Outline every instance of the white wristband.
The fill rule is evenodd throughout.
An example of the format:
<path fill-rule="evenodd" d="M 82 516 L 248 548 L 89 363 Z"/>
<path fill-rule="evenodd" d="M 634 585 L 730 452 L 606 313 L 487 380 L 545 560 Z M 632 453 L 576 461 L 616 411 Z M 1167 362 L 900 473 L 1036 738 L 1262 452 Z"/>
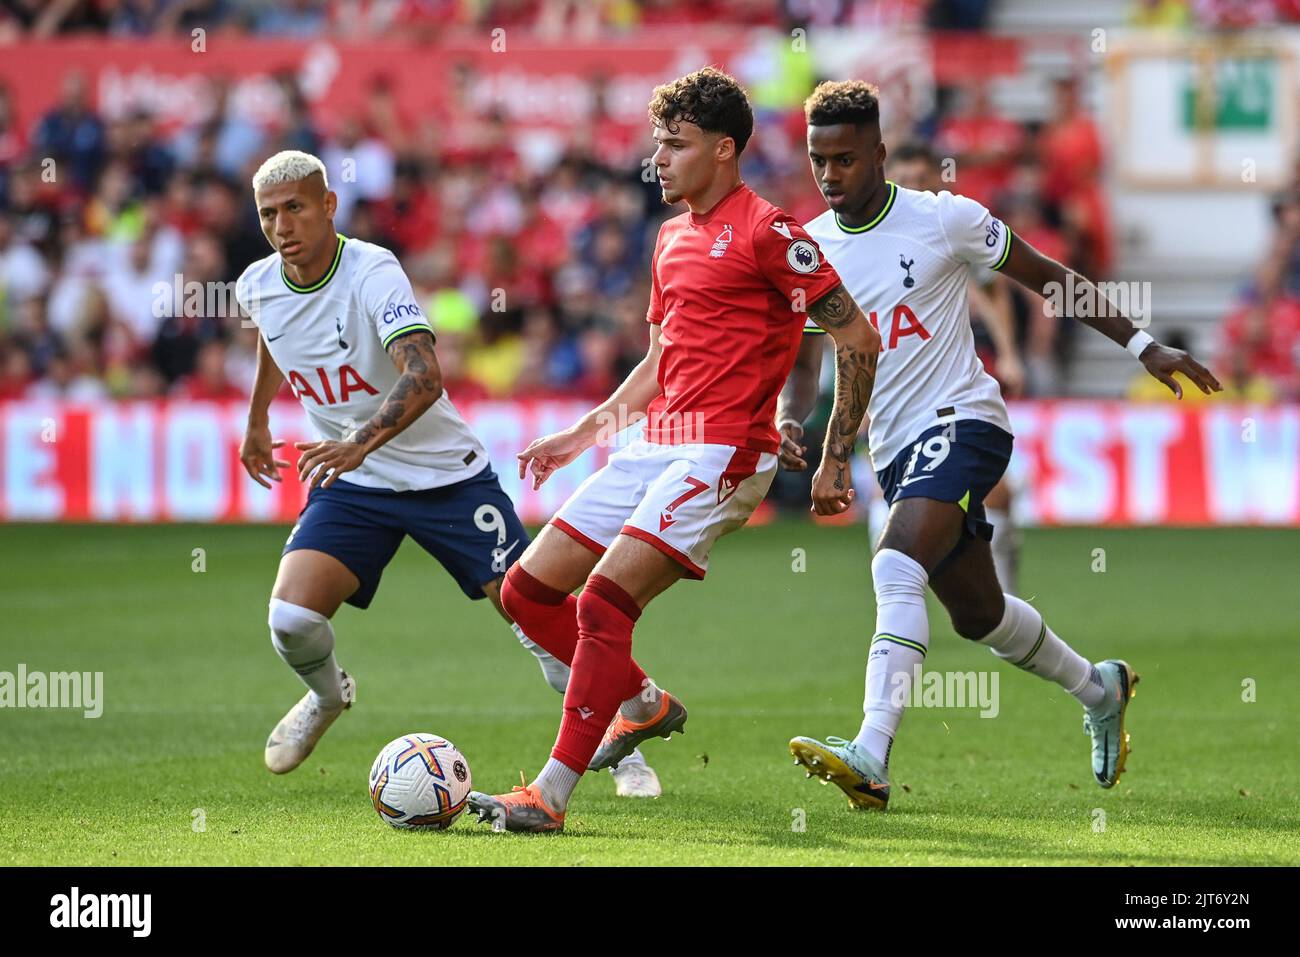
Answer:
<path fill-rule="evenodd" d="M 1137 330 L 1125 347 L 1135 358 L 1139 358 L 1146 347 L 1155 341 L 1152 336 L 1143 330 Z"/>

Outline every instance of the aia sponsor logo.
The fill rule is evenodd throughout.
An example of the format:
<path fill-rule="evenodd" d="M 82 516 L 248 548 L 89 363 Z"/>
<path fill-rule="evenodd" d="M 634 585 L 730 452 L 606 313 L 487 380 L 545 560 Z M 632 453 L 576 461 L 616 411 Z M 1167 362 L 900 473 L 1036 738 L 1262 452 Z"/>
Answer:
<path fill-rule="evenodd" d="M 369 395 L 378 395 L 378 390 L 372 386 L 350 365 L 343 365 L 331 375 L 329 371 L 320 367 L 313 370 L 320 388 L 319 392 L 303 374 L 295 370 L 289 373 L 288 380 L 296 397 L 303 401 L 309 396 L 318 405 L 331 405 L 348 402 L 353 392 L 363 392 Z"/>
<path fill-rule="evenodd" d="M 868 319 L 881 335 L 881 352 L 896 348 L 900 340 L 910 336 L 919 336 L 922 341 L 930 339 L 931 334 L 907 304 L 898 304 L 893 308 L 888 330 L 881 329 L 877 312 L 872 310 L 868 315 Z"/>

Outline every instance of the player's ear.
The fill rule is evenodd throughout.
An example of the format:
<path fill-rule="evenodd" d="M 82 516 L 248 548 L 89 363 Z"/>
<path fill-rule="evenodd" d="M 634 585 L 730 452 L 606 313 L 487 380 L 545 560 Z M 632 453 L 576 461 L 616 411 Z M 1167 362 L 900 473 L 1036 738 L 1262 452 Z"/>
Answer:
<path fill-rule="evenodd" d="M 337 206 L 337 194 L 332 190 L 328 190 L 326 194 L 324 204 L 327 217 L 332 219 L 335 214 Z"/>
<path fill-rule="evenodd" d="M 715 145 L 715 156 L 719 162 L 728 162 L 736 158 L 735 141 L 732 137 L 723 135 L 719 137 Z"/>
<path fill-rule="evenodd" d="M 877 165 L 883 167 L 886 161 L 887 155 L 887 150 L 883 140 L 878 140 L 876 148 L 876 161 Z"/>

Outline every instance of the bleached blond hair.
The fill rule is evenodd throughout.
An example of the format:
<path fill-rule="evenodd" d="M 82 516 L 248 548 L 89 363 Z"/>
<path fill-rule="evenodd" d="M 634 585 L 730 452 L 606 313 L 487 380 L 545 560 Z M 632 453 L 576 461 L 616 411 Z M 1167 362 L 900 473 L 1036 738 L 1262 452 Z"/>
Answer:
<path fill-rule="evenodd" d="M 314 173 L 320 173 L 325 189 L 329 188 L 326 168 L 321 159 L 314 155 L 296 150 L 287 150 L 276 153 L 263 162 L 252 178 L 252 185 L 255 192 L 263 187 L 293 182 L 306 178 Z"/>

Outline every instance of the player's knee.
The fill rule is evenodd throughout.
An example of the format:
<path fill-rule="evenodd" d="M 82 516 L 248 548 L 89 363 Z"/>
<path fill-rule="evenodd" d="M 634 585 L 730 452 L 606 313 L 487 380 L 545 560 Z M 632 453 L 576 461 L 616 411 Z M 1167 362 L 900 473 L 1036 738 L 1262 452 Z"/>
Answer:
<path fill-rule="evenodd" d="M 269 605 L 268 624 L 272 633 L 273 641 L 283 647 L 291 647 L 305 642 L 315 637 L 322 627 L 328 627 L 328 617 L 310 609 L 280 599 L 272 598 Z"/>
<path fill-rule="evenodd" d="M 590 640 L 597 635 L 602 642 L 631 646 L 631 629 L 624 630 L 623 626 L 628 619 L 634 624 L 641 612 L 629 594 L 617 584 L 600 575 L 593 575 L 578 598 L 576 613 L 580 641 Z"/>
<path fill-rule="evenodd" d="M 950 611 L 950 617 L 953 628 L 960 637 L 973 641 L 980 641 L 996 628 L 1001 621 L 1004 611 L 1001 600 L 997 602 L 987 602 Z"/>
<path fill-rule="evenodd" d="M 523 570 L 517 561 L 506 573 L 500 582 L 499 591 L 500 604 L 506 615 L 514 622 L 519 622 L 522 616 L 527 617 L 529 611 L 525 597 L 520 591 L 518 582 L 519 574 Z"/>
<path fill-rule="evenodd" d="M 501 593 L 504 578 L 498 578 L 482 584 L 480 588 L 484 596 L 498 613 L 509 621 L 514 621 L 508 614 L 505 609 Z"/>
<path fill-rule="evenodd" d="M 886 548 L 877 551 L 871 563 L 872 576 L 878 604 L 885 601 L 924 600 L 924 592 L 928 582 L 928 575 L 920 564 L 902 552 L 894 549 Z"/>
<path fill-rule="evenodd" d="M 580 641 L 598 631 L 601 618 L 601 612 L 598 608 L 598 596 L 589 589 L 585 589 L 578 595 L 576 607 L 576 617 Z"/>

